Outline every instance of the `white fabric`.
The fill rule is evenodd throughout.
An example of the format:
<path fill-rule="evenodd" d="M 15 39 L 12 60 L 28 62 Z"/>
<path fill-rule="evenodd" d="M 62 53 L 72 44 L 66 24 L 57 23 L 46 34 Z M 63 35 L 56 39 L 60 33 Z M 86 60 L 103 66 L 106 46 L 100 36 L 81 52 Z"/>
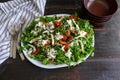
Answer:
<path fill-rule="evenodd" d="M 8 28 L 13 27 L 11 26 L 16 25 L 17 22 L 17 27 L 19 27 L 22 23 L 22 27 L 24 27 L 30 23 L 35 17 L 36 16 L 40 16 L 44 15 L 44 12 L 46 0 L 11 0 L 13 1 L 3 2 L 5 3 L 0 3 L 0 64 L 4 62 L 9 56 L 10 49 L 10 45 L 11 35 L 9 33 Z"/>

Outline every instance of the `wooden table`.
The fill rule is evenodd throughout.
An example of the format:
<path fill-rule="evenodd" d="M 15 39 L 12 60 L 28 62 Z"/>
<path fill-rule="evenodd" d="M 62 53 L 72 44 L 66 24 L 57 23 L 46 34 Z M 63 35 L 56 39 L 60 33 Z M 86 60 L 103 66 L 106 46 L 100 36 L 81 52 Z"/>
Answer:
<path fill-rule="evenodd" d="M 120 80 L 120 0 L 117 0 L 119 7 L 117 11 L 110 21 L 106 22 L 104 26 L 98 27 L 97 26 L 94 28 L 95 34 L 95 56 L 87 59 L 87 61 L 76 66 L 75 67 L 67 68 L 52 69 L 52 70 L 40 68 L 35 66 L 32 64 L 26 59 L 25 61 L 21 61 L 19 57 L 17 55 L 17 59 L 13 60 L 14 59 L 9 59 L 5 62 L 7 62 L 5 70 L 0 76 L 0 80 Z M 45 14 L 49 14 L 64 13 L 73 13 L 76 11 L 78 11 L 78 5 L 75 4 L 74 0 L 47 0 L 46 8 L 45 10 Z M 3 1 L 5 0 L 0 0 Z"/>

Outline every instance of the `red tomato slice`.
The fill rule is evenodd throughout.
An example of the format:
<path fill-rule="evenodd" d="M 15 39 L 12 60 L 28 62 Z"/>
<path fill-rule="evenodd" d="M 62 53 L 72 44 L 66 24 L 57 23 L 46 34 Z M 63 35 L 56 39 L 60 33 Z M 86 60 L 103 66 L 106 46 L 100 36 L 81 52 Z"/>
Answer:
<path fill-rule="evenodd" d="M 49 41 L 47 41 L 48 46 L 50 44 L 52 43 Z"/>
<path fill-rule="evenodd" d="M 48 54 L 45 54 L 46 57 L 48 57 Z"/>
<path fill-rule="evenodd" d="M 52 42 L 48 41 L 47 42 L 44 46 L 45 48 L 49 47 L 47 46 L 51 44 L 51 43 Z"/>
<path fill-rule="evenodd" d="M 69 41 L 73 39 L 74 38 L 70 37 L 66 39 Z"/>
<path fill-rule="evenodd" d="M 76 16 L 75 21 L 78 21 L 80 19 L 77 17 Z"/>
<path fill-rule="evenodd" d="M 60 19 L 63 17 L 61 16 L 57 17 Z"/>
<path fill-rule="evenodd" d="M 88 35 L 88 31 L 85 36 L 87 37 Z"/>
<path fill-rule="evenodd" d="M 46 22 L 46 20 L 41 20 L 42 22 Z"/>
<path fill-rule="evenodd" d="M 54 61 L 53 57 L 52 59 L 49 60 L 52 64 Z"/>
<path fill-rule="evenodd" d="M 59 39 L 63 41 L 67 40 L 67 36 L 65 35 L 63 35 L 63 38 Z"/>
<path fill-rule="evenodd" d="M 40 49 L 37 49 L 37 50 L 32 53 L 35 54 L 36 54 L 36 55 L 40 53 Z"/>
<path fill-rule="evenodd" d="M 57 27 L 58 27 L 62 26 L 62 22 L 54 22 L 54 26 Z"/>
<path fill-rule="evenodd" d="M 66 51 L 66 49 L 67 51 L 70 45 L 69 44 L 65 44 L 64 50 Z"/>
<path fill-rule="evenodd" d="M 69 30 L 67 30 L 66 33 L 67 35 L 71 35 L 71 31 Z"/>
<path fill-rule="evenodd" d="M 64 41 L 62 41 L 60 40 L 60 44 L 64 45 L 68 43 Z"/>
<path fill-rule="evenodd" d="M 69 18 L 72 19 L 74 18 L 74 15 L 70 15 Z"/>

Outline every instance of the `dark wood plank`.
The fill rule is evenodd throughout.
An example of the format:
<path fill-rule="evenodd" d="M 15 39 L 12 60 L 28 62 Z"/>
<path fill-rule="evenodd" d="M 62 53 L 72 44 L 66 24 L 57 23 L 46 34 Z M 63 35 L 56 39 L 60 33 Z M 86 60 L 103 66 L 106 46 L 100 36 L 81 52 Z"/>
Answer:
<path fill-rule="evenodd" d="M 56 0 L 58 1 L 54 0 L 48 0 L 46 4 L 45 13 L 45 15 L 52 14 L 65 13 L 67 14 L 74 13 L 76 9 L 77 9 L 75 5 L 75 1 L 73 0 Z"/>

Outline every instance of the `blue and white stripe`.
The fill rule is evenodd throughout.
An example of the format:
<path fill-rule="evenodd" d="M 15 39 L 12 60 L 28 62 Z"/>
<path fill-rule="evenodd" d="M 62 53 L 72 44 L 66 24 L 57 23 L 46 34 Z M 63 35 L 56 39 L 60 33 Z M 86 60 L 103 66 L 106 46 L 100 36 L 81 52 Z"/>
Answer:
<path fill-rule="evenodd" d="M 13 1 L 3 2 L 5 3 L 0 3 L 0 64 L 6 60 L 9 56 L 10 47 L 10 43 L 11 35 L 9 33 L 8 28 L 12 26 L 13 25 L 15 24 L 13 23 L 17 23 L 18 27 L 17 25 L 18 28 L 20 24 L 21 26 L 21 24 L 24 20 L 24 24 L 22 24 L 22 27 L 24 27 L 28 25 L 35 17 L 36 16 L 40 16 L 44 15 L 44 12 L 46 0 L 11 0 Z"/>

